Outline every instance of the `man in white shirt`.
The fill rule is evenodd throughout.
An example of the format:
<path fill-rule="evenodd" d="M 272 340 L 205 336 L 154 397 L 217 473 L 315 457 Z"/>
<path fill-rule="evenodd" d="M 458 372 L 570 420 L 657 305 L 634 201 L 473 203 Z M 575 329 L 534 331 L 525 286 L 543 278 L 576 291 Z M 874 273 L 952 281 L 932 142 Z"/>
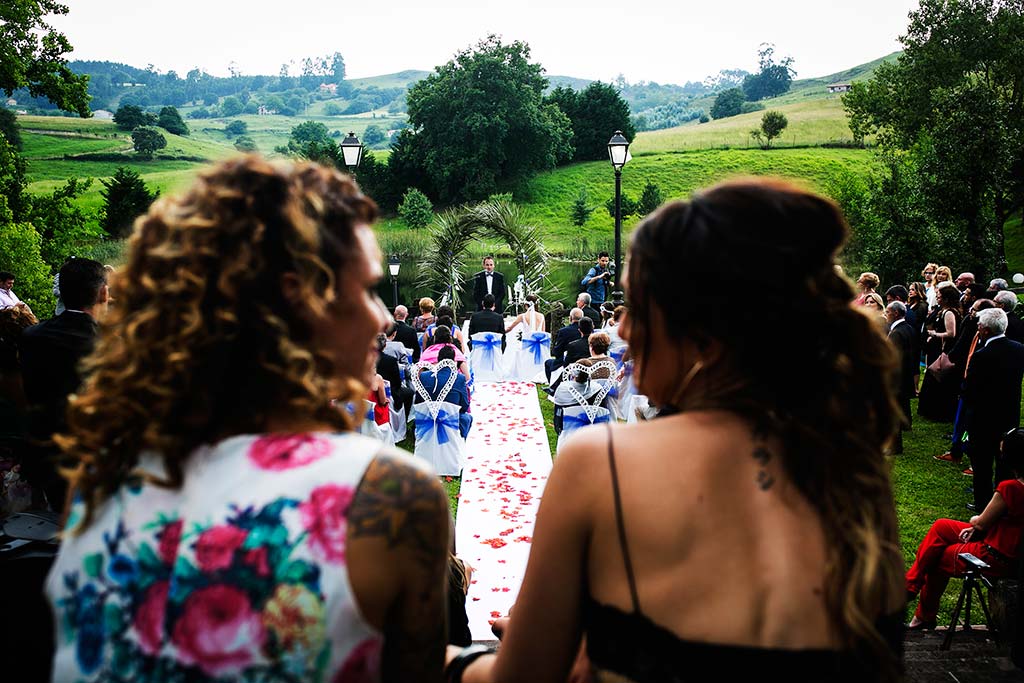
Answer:
<path fill-rule="evenodd" d="M 0 271 L 0 310 L 9 308 L 20 307 L 28 308 L 27 304 L 21 301 L 17 295 L 12 290 L 15 280 L 14 274 L 6 271 Z"/>

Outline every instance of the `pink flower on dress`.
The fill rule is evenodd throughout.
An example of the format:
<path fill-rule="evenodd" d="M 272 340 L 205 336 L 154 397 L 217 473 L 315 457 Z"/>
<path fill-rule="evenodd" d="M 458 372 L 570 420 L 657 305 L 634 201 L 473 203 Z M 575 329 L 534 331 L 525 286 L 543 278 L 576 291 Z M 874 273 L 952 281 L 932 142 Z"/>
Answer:
<path fill-rule="evenodd" d="M 244 542 L 248 532 L 230 525 L 221 525 L 210 528 L 201 534 L 195 545 L 195 555 L 197 563 L 202 571 L 209 572 L 230 568 L 234 553 Z"/>
<path fill-rule="evenodd" d="M 345 560 L 346 523 L 347 513 L 354 494 L 352 487 L 329 484 L 317 488 L 312 491 L 309 500 L 299 505 L 299 510 L 303 526 L 309 534 L 311 548 L 314 555 L 321 559 L 332 563 L 343 564 Z"/>
<path fill-rule="evenodd" d="M 265 639 L 265 631 L 259 614 L 253 611 L 248 597 L 242 590 L 228 585 L 215 585 L 194 591 L 184 602 L 182 614 L 173 628 L 172 641 L 177 649 L 179 658 L 183 663 L 198 666 L 207 676 L 216 677 L 236 673 L 252 663 L 258 658 Z"/>
<path fill-rule="evenodd" d="M 253 568 L 256 572 L 257 576 L 264 577 L 268 576 L 270 572 L 268 561 L 268 553 L 265 547 L 261 546 L 246 552 L 243 559 L 244 563 Z"/>
<path fill-rule="evenodd" d="M 371 637 L 354 647 L 347 658 L 333 678 L 331 683 L 367 683 L 379 681 L 380 677 L 382 644 L 381 639 L 377 637 Z"/>
<path fill-rule="evenodd" d="M 135 613 L 133 624 L 138 637 L 140 649 L 148 655 L 154 656 L 159 653 L 163 640 L 163 626 L 169 589 L 169 582 L 165 580 L 155 583 L 147 589 L 143 602 Z"/>
<path fill-rule="evenodd" d="M 327 456 L 330 452 L 330 442 L 313 434 L 302 433 L 300 434 L 273 434 L 261 436 L 252 443 L 248 454 L 251 462 L 260 469 L 278 471 L 301 467 Z"/>
<path fill-rule="evenodd" d="M 164 526 L 158 533 L 159 545 L 158 550 L 161 560 L 166 564 L 173 565 L 177 555 L 181 536 L 183 523 L 182 520 L 177 520 Z"/>

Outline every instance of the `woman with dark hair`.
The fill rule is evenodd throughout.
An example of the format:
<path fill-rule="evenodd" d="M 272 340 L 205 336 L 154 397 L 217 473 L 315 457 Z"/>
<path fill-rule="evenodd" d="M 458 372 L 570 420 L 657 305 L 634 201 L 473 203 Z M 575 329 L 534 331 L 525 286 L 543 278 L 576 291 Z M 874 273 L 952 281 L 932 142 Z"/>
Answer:
<path fill-rule="evenodd" d="M 969 522 L 949 519 L 939 519 L 934 522 L 919 546 L 915 561 L 906 575 L 908 597 L 916 597 L 920 592 L 920 599 L 909 627 L 913 630 L 934 628 L 941 597 L 951 577 L 961 575 L 967 567 L 959 555 L 969 552 L 991 566 L 982 573 L 992 577 L 1008 576 L 1014 573 L 1024 527 L 1024 429 L 1016 428 L 1005 435 L 1001 444 L 1001 456 L 1014 478 L 999 483 L 991 500 L 981 513 L 972 517 Z"/>
<path fill-rule="evenodd" d="M 389 318 L 374 292 L 382 275 L 382 258 L 371 228 L 377 209 L 346 174 L 310 163 L 277 163 L 246 155 L 206 170 L 183 196 L 161 198 L 136 222 L 125 265 L 118 279 L 118 305 L 106 319 L 96 349 L 85 363 L 86 381 L 69 408 L 69 429 L 59 443 L 79 463 L 70 481 L 77 496 L 47 589 L 58 623 L 53 680 L 117 680 L 140 677 L 164 680 L 350 680 L 387 670 L 391 679 L 440 681 L 446 633 L 444 616 L 449 517 L 447 498 L 436 477 L 407 455 L 352 432 L 356 416 L 339 406 L 363 402 L 377 354 L 376 337 Z"/>
<path fill-rule="evenodd" d="M 955 344 L 961 323 L 960 306 L 960 292 L 952 283 L 937 284 L 937 295 L 938 307 L 930 313 L 925 322 L 925 363 L 930 366 L 942 353 L 949 353 Z M 939 379 L 931 372 L 926 372 L 920 388 L 918 412 L 922 417 L 941 422 L 952 422 L 955 416 L 959 390 L 963 372 L 950 371 Z"/>
<path fill-rule="evenodd" d="M 918 321 L 918 327 L 923 330 L 924 323 L 928 315 L 928 310 L 927 291 L 924 283 L 918 282 L 911 282 L 908 289 L 908 309 L 912 310 L 914 314 L 914 319 Z"/>
<path fill-rule="evenodd" d="M 849 231 L 837 206 L 829 200 L 775 180 L 747 180 L 718 185 L 687 202 L 671 202 L 646 218 L 633 232 L 625 282 L 631 306 L 621 329 L 634 355 L 638 390 L 662 408 L 659 418 L 634 424 L 584 426 L 564 444 L 551 472 L 539 512 L 522 589 L 497 656 L 450 649 L 450 681 L 565 681 L 584 634 L 590 659 L 597 666 L 636 681 L 686 680 L 704 670 L 720 680 L 745 680 L 755 676 L 799 680 L 896 680 L 899 676 L 905 590 L 895 511 L 884 450 L 898 430 L 899 408 L 890 389 L 896 356 L 872 319 L 854 306 L 852 286 L 832 267 Z M 735 293 L 717 283 L 742 281 L 762 263 L 773 263 L 777 276 L 760 281 L 757 308 L 735 307 Z M 664 286 L 682 271 L 692 285 L 686 298 Z"/>

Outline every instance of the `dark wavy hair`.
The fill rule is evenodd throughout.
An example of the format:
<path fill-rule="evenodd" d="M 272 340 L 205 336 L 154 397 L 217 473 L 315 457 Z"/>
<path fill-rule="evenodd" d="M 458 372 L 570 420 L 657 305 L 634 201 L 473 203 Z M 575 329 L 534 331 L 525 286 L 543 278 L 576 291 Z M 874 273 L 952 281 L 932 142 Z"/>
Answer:
<path fill-rule="evenodd" d="M 355 226 L 374 222 L 378 209 L 345 174 L 311 163 L 274 163 L 252 155 L 223 162 L 204 172 L 182 197 L 160 199 L 135 224 L 125 265 L 118 276 L 118 304 L 104 322 L 95 351 L 85 362 L 86 382 L 69 407 L 68 432 L 57 439 L 64 452 L 79 462 L 70 479 L 87 503 L 87 524 L 96 508 L 130 476 L 142 451 L 157 452 L 166 464 L 167 480 L 158 483 L 179 488 L 185 460 L 196 447 L 236 434 L 262 432 L 271 416 L 302 416 L 347 430 L 352 420 L 331 403 L 359 397 L 361 390 L 353 380 L 335 379 L 332 361 L 314 348 L 312 327 L 282 292 L 282 275 L 296 275 L 305 307 L 317 313 L 339 301 L 336 278 L 356 252 Z"/>
<path fill-rule="evenodd" d="M 782 462 L 787 474 L 821 517 L 828 545 L 825 594 L 828 613 L 842 645 L 880 667 L 886 678 L 897 678 L 899 664 L 875 626 L 876 620 L 902 602 L 902 561 L 888 465 L 883 453 L 899 427 L 900 410 L 892 393 L 896 356 L 874 321 L 851 305 L 853 288 L 835 267 L 835 256 L 847 238 L 849 228 L 834 202 L 778 180 L 752 179 L 731 181 L 698 194 L 692 201 L 668 203 L 641 223 L 632 236 L 628 274 L 632 348 L 642 389 L 651 350 L 650 323 L 655 308 L 661 313 L 669 339 L 690 339 L 699 346 L 712 342 L 721 346 L 724 382 L 682 392 L 677 408 L 714 408 L 728 410 L 747 418 L 756 430 L 776 434 L 783 444 Z M 734 291 L 719 284 L 740 281 L 759 264 L 772 263 L 773 276 L 759 281 L 757 307 L 736 307 Z M 698 291 L 685 298 L 663 284 L 683 273 Z"/>

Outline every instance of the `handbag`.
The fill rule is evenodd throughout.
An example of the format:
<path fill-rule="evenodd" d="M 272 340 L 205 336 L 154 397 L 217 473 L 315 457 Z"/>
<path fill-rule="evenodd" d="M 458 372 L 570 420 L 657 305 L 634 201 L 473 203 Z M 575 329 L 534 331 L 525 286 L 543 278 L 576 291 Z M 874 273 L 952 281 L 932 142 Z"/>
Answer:
<path fill-rule="evenodd" d="M 941 381 L 951 374 L 956 366 L 949 358 L 947 353 L 943 352 L 927 367 L 927 372 L 933 376 L 937 381 Z"/>

